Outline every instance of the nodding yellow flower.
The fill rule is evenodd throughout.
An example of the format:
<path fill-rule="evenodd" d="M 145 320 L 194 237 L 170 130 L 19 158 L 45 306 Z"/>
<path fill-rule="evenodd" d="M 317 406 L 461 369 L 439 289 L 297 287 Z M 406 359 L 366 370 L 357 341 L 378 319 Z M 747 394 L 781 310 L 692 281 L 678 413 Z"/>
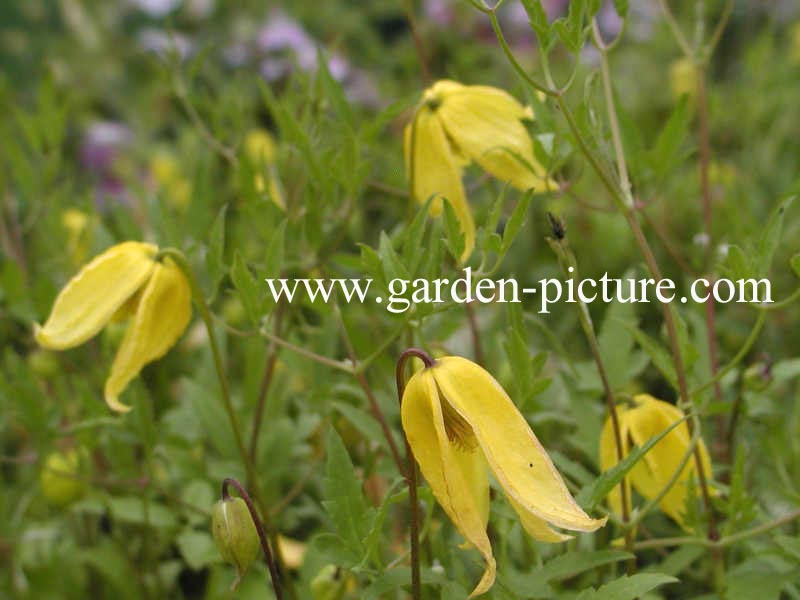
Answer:
<path fill-rule="evenodd" d="M 34 323 L 34 336 L 41 347 L 53 350 L 63 350 L 80 345 L 95 335 L 114 318 L 127 317 L 131 319 L 112 365 L 104 390 L 105 400 L 111 409 L 121 412 L 131 409 L 119 402 L 118 397 L 145 365 L 161 357 L 172 347 L 188 325 L 191 315 L 191 291 L 189 283 L 181 270 L 171 259 L 155 260 L 158 248 L 151 244 L 129 241 L 111 247 L 82 268 L 61 291 L 55 301 L 50 315 L 42 327 Z"/>
<path fill-rule="evenodd" d="M 496 566 L 486 529 L 489 511 L 489 470 L 490 468 L 509 502 L 519 516 L 523 527 L 535 539 L 547 542 L 560 542 L 571 537 L 554 530 L 552 526 L 574 531 L 594 531 L 605 524 L 606 519 L 591 519 L 576 503 L 549 457 L 523 416 L 496 380 L 480 366 L 464 358 L 449 356 L 437 360 L 432 366 L 416 372 L 408 381 L 402 398 L 401 413 L 403 427 L 414 455 L 437 500 L 463 537 L 480 552 L 486 564 L 485 572 L 470 597 L 485 593 L 494 583 Z"/>
<path fill-rule="evenodd" d="M 275 167 L 277 148 L 275 140 L 268 131 L 261 129 L 254 129 L 247 134 L 243 143 L 243 151 L 247 160 L 255 171 L 254 184 L 256 191 L 260 193 L 267 193 L 270 199 L 280 208 L 285 211 L 286 207 L 285 199 Z"/>
<path fill-rule="evenodd" d="M 534 118 L 531 108 L 524 106 L 502 89 L 486 86 L 467 86 L 451 80 L 440 80 L 425 91 L 412 122 L 405 128 L 405 155 L 407 172 L 412 184 L 412 196 L 421 204 L 434 197 L 430 210 L 433 217 L 441 214 L 443 197 L 449 202 L 460 223 L 465 239 L 465 248 L 461 260 L 465 261 L 470 255 L 474 246 L 475 226 L 467 201 L 461 178 L 463 167 L 473 161 L 490 174 L 522 190 L 546 191 L 556 186 L 533 155 L 532 141 L 522 121 Z"/>
<path fill-rule="evenodd" d="M 640 495 L 649 500 L 658 496 L 676 473 L 690 445 L 691 437 L 688 424 L 684 422 L 670 431 L 633 467 L 624 481 L 624 486 L 632 485 Z M 686 416 L 677 406 L 644 394 L 634 396 L 632 406 L 618 405 L 618 414 L 624 457 L 630 452 L 632 445 L 641 446 Z M 689 481 L 695 476 L 696 470 L 694 458 L 690 457 L 677 479 L 659 502 L 661 510 L 680 525 L 685 528 L 683 516 L 685 510 Z M 609 416 L 604 425 L 600 440 L 600 455 L 601 467 L 604 472 L 617 464 L 617 450 L 612 422 Z M 618 515 L 621 511 L 621 490 L 617 485 L 608 496 L 610 507 Z M 701 438 L 698 442 L 701 460 L 705 473 L 711 473 L 710 459 L 706 448 Z"/>

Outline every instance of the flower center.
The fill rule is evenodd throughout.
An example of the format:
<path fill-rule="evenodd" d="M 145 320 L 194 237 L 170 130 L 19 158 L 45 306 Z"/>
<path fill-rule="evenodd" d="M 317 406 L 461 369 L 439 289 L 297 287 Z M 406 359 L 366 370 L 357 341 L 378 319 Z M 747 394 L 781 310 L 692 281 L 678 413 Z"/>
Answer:
<path fill-rule="evenodd" d="M 458 449 L 465 452 L 472 452 L 478 447 L 477 439 L 470 425 L 456 410 L 448 400 L 437 384 L 437 389 L 443 416 L 444 425 L 449 441 Z"/>

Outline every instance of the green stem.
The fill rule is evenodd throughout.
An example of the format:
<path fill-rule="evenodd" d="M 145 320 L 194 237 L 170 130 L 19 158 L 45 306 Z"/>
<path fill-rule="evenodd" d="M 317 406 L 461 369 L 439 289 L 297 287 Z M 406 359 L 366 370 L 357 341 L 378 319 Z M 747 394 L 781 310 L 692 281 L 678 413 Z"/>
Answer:
<path fill-rule="evenodd" d="M 180 250 L 173 248 L 166 248 L 159 251 L 155 259 L 158 260 L 162 257 L 167 257 L 174 261 L 184 274 L 189 284 L 194 302 L 207 330 L 211 350 L 215 368 L 220 387 L 222 403 L 234 435 L 235 442 L 246 472 L 251 488 L 258 492 L 257 478 L 254 466 L 247 451 L 232 401 L 228 380 L 226 376 L 222 358 L 217 339 L 210 310 L 193 270 L 185 256 Z M 256 498 L 261 495 L 257 493 Z"/>
<path fill-rule="evenodd" d="M 636 550 L 650 549 L 674 546 L 697 545 L 718 549 L 752 538 L 794 521 L 800 518 L 800 509 L 796 509 L 784 516 L 736 534 L 723 537 L 716 541 L 691 536 L 660 538 L 638 542 L 633 545 Z"/>
<path fill-rule="evenodd" d="M 419 504 L 417 494 L 417 471 L 416 462 L 408 438 L 404 435 L 406 450 L 407 467 L 405 473 L 409 494 L 410 520 L 411 570 L 412 600 L 421 600 L 422 596 L 421 585 L 419 534 Z M 416 348 L 409 348 L 402 353 L 396 365 L 396 382 L 399 402 L 402 407 L 402 400 L 405 389 L 405 369 L 407 360 L 413 357 L 420 358 L 424 363 L 426 368 L 432 367 L 436 362 L 425 352 Z"/>

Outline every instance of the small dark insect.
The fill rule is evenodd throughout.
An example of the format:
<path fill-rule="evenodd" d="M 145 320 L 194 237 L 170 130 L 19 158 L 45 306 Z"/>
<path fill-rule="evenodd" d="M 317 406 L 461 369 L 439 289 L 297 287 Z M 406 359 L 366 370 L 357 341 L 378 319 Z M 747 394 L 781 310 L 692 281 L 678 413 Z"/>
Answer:
<path fill-rule="evenodd" d="M 554 236 L 558 240 L 562 240 L 566 235 L 566 229 L 567 231 L 566 222 L 560 217 L 556 216 L 549 212 L 547 212 L 547 218 Z"/>

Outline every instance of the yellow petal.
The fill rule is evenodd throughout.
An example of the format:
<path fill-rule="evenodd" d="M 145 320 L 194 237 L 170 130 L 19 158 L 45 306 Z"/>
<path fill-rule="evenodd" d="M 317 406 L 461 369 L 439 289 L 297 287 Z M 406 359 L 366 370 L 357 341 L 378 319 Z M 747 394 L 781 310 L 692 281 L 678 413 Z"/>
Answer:
<path fill-rule="evenodd" d="M 55 300 L 51 313 L 43 326 L 34 325 L 35 338 L 42 347 L 60 350 L 80 345 L 100 331 L 115 313 L 149 278 L 155 266 L 152 258 L 157 251 L 157 246 L 138 242 L 124 242 L 108 249 L 82 268 L 78 274 L 71 279 Z"/>
<path fill-rule="evenodd" d="M 450 203 L 459 222 L 465 238 L 465 247 L 461 258 L 462 262 L 470 256 L 474 247 L 475 227 L 471 211 L 468 205 L 461 178 L 460 159 L 454 154 L 441 123 L 434 113 L 424 105 L 419 109 L 413 122 L 405 129 L 405 151 L 407 170 L 412 181 L 414 199 L 423 204 L 430 198 L 434 198 L 430 206 L 430 215 L 437 216 L 441 213 L 443 197 Z"/>
<path fill-rule="evenodd" d="M 480 552 L 486 563 L 485 572 L 470 597 L 474 597 L 487 591 L 494 582 L 496 567 L 486 529 L 488 513 L 488 483 L 485 466 L 480 475 L 483 459 L 478 449 L 466 450 L 452 443 L 448 438 L 438 392 L 431 369 L 425 369 L 412 376 L 407 385 L 402 399 L 401 414 L 403 427 L 415 458 L 439 503 L 463 537 Z M 479 483 L 475 481 L 475 475 L 483 480 Z"/>
<path fill-rule="evenodd" d="M 130 408 L 119 402 L 118 396 L 145 365 L 163 356 L 175 343 L 187 326 L 191 315 L 191 293 L 189 285 L 181 270 L 168 258 L 161 263 L 157 263 L 139 302 L 138 309 L 125 335 L 112 365 L 111 371 L 105 385 L 105 400 L 112 409 L 118 411 L 126 411 Z"/>
<path fill-rule="evenodd" d="M 611 417 L 609 416 L 604 423 L 600 439 L 600 466 L 602 472 L 608 471 L 618 463 L 617 447 Z M 627 425 L 625 405 L 619 405 L 617 409 L 619 420 L 623 458 L 630 452 L 630 443 Z M 622 515 L 621 486 L 615 486 L 608 495 L 609 508 L 618 515 Z M 629 491 L 630 485 L 629 477 L 624 477 L 623 483 Z M 630 491 L 627 496 L 630 497 Z"/>
<path fill-rule="evenodd" d="M 522 415 L 496 380 L 486 371 L 475 363 L 460 357 L 444 357 L 431 369 L 442 392 L 452 406 L 471 427 L 491 469 L 506 494 L 518 504 L 517 508 L 528 512 L 534 517 L 565 529 L 580 531 L 592 531 L 602 526 L 607 519 L 591 519 L 576 503 L 549 457 Z"/>
<path fill-rule="evenodd" d="M 518 515 L 522 525 L 526 532 L 534 539 L 544 542 L 556 543 L 565 541 L 574 537 L 553 530 L 545 521 L 535 516 L 513 499 L 513 497 L 506 495 L 507 499 Z"/>
<path fill-rule="evenodd" d="M 446 131 L 458 149 L 488 172 L 519 189 L 532 189 L 538 192 L 557 188 L 556 184 L 546 177 L 546 172 L 533 155 L 532 140 L 521 120 L 530 118 L 531 112 L 503 90 L 487 86 L 462 86 L 442 92 L 441 104 L 436 111 Z"/>
<path fill-rule="evenodd" d="M 689 431 L 688 424 L 684 422 L 671 431 L 649 451 L 631 472 L 632 483 L 643 497 L 651 499 L 658 495 L 677 471 L 690 443 L 691 437 Z M 640 446 L 684 417 L 684 413 L 675 406 L 643 393 L 634 397 L 637 407 L 627 412 L 631 439 Z M 680 525 L 684 527 L 683 516 L 685 510 L 689 481 L 696 473 L 694 458 L 690 458 L 684 467 L 674 484 L 659 503 L 660 509 Z M 705 473 L 711 473 L 710 460 L 705 446 L 700 439 L 699 450 Z"/>

